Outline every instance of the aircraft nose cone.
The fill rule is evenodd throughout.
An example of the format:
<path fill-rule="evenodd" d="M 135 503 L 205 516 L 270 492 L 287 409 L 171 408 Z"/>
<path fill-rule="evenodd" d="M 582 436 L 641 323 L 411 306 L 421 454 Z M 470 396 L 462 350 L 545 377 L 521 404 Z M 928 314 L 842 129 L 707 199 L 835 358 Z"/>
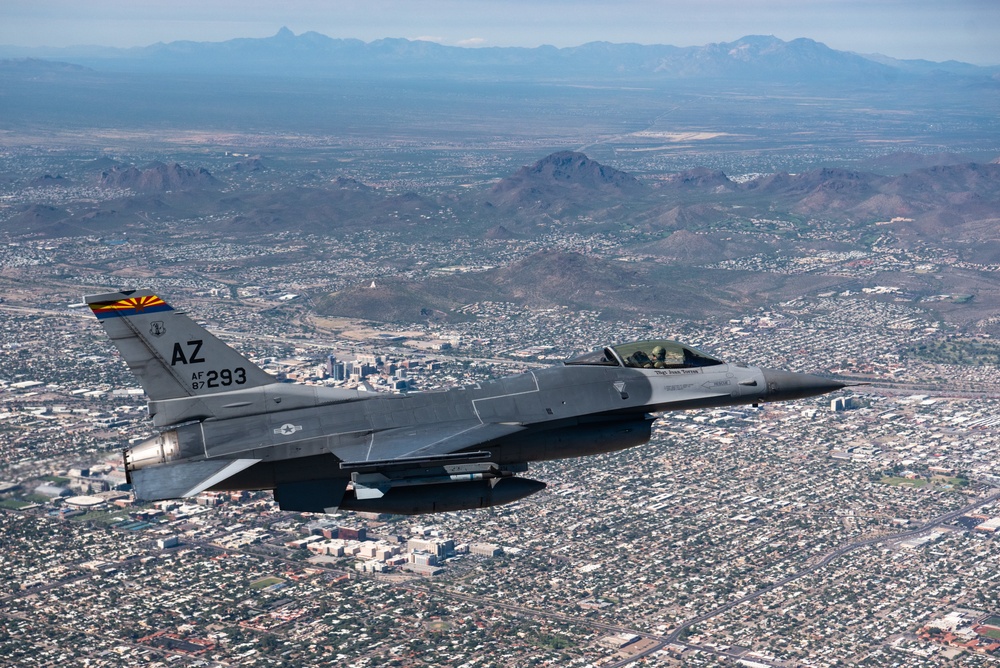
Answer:
<path fill-rule="evenodd" d="M 778 370 L 762 369 L 767 388 L 766 401 L 779 401 L 796 399 L 820 395 L 844 388 L 845 384 L 837 381 L 810 374 L 800 373 Z"/>

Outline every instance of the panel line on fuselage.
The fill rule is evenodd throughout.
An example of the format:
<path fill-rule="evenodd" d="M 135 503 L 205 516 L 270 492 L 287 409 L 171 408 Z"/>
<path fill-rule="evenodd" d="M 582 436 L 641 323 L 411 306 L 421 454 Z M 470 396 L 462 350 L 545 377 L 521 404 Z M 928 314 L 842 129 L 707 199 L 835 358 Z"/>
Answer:
<path fill-rule="evenodd" d="M 406 455 L 408 457 L 416 457 L 421 455 L 413 453 L 420 453 L 441 443 L 460 436 L 471 431 L 478 429 L 486 423 L 481 423 L 447 436 L 436 441 L 423 446 L 420 449 Z"/>
<path fill-rule="evenodd" d="M 371 457 L 371 453 L 374 445 L 375 437 L 375 433 L 373 429 L 369 435 L 369 447 L 365 457 L 365 461 L 369 461 Z"/>
<path fill-rule="evenodd" d="M 532 390 L 495 395 L 471 400 L 472 407 L 477 419 L 479 419 L 481 424 L 485 424 L 478 411 L 477 402 L 500 399 L 516 396 L 531 394 L 536 394 L 540 392 L 539 383 L 534 371 L 527 372 L 531 377 L 536 387 Z"/>

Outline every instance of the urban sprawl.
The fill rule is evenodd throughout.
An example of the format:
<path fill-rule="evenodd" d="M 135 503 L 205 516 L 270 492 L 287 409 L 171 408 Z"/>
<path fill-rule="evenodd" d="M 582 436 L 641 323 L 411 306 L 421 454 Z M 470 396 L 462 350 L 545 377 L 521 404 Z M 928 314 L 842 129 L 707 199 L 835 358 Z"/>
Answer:
<path fill-rule="evenodd" d="M 727 321 L 697 322 L 655 318 L 618 322 L 567 308 L 532 309 L 504 302 L 471 303 L 460 309 L 465 322 L 385 325 L 374 322 L 338 323 L 343 336 L 328 337 L 306 317 L 307 272 L 336 280 L 377 281 L 380 267 L 359 237 L 357 265 L 287 267 L 284 278 L 262 268 L 238 290 L 194 278 L 156 278 L 147 284 L 281 379 L 386 392 L 434 391 L 509 375 L 612 343 L 673 337 L 729 361 L 827 374 L 869 383 L 828 397 L 786 403 L 659 415 L 651 443 L 619 453 L 533 465 L 531 475 L 548 483 L 546 490 L 517 503 L 488 510 L 415 517 L 281 513 L 269 493 L 206 493 L 184 500 L 137 504 L 127 490 L 120 450 L 151 435 L 141 390 L 87 309 L 61 287 L 56 298 L 44 296 L 56 255 L 122 253 L 121 246 L 86 239 L 15 243 L 0 249 L 5 266 L 38 273 L 37 294 L 12 290 L 0 305 L 0 532 L 3 544 L 0 583 L 0 654 L 7 665 L 361 666 L 883 666 L 991 666 L 1000 659 L 1000 476 L 1000 422 L 996 366 L 946 362 L 917 352 L 938 350 L 949 328 L 890 286 L 804 297 Z M 221 243 L 212 256 L 218 264 L 270 249 Z M 485 261 L 455 247 L 451 270 L 474 270 Z M 116 288 L 118 277 L 89 275 L 79 282 Z M 130 256 L 173 251 L 131 246 Z M 608 244 L 599 237 L 571 243 Z"/>

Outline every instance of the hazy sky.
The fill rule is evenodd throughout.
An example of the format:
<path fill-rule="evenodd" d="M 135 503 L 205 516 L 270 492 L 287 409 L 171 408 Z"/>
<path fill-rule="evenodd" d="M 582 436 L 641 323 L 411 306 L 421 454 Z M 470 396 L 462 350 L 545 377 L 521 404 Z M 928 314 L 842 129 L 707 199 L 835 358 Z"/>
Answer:
<path fill-rule="evenodd" d="M 385 37 L 424 38 L 450 45 L 519 46 L 573 46 L 592 41 L 656 43 L 686 46 L 731 41 L 748 34 L 774 35 L 785 40 L 806 36 L 839 50 L 882 54 L 903 59 L 953 60 L 1000 66 L 1000 0 L 423 0 L 173 0 L 164 3 L 141 0 L 0 0 L 0 44 L 22 46 L 64 46 L 77 45 L 140 46 L 177 40 L 222 41 L 238 37 L 265 37 L 286 26 L 297 34 L 313 30 L 332 37 L 355 38 L 370 41 Z"/>

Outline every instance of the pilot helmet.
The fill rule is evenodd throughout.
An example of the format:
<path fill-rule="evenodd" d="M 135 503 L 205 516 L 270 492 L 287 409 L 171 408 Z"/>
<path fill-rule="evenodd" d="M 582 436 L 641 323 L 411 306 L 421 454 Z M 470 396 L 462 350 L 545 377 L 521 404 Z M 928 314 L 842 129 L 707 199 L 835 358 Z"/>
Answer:
<path fill-rule="evenodd" d="M 662 346 L 657 346 L 653 348 L 652 353 L 653 357 L 661 357 L 665 355 L 665 350 Z"/>

